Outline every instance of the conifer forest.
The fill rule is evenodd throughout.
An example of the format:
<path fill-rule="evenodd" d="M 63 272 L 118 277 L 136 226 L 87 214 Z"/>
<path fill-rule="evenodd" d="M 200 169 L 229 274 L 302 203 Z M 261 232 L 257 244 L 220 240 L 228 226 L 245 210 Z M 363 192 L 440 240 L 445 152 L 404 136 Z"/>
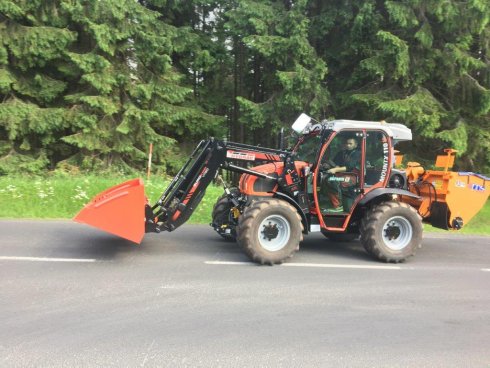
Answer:
<path fill-rule="evenodd" d="M 318 120 L 332 119 L 383 120 L 406 125 L 412 129 L 414 141 L 403 144 L 403 150 L 412 161 L 431 162 L 445 147 L 458 150 L 458 168 L 490 175 L 490 1 L 486 0 L 214 0 L 0 0 L 0 175 L 23 172 L 36 173 L 58 170 L 70 172 L 111 170 L 122 171 L 145 167 L 149 144 L 153 144 L 153 163 L 163 172 L 173 173 L 199 140 L 212 136 L 232 141 L 277 148 L 280 128 L 287 130 L 298 115 L 304 112 Z"/>

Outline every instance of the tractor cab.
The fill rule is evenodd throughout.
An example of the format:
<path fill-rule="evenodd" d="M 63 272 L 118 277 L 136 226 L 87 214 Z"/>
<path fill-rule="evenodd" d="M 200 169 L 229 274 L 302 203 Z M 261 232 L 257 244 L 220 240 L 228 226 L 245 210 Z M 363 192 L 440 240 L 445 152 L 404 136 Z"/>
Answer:
<path fill-rule="evenodd" d="M 411 139 L 411 131 L 403 125 L 386 123 L 346 120 L 337 120 L 312 124 L 303 117 L 303 124 L 300 128 L 302 133 L 294 149 L 295 159 L 308 162 L 312 175 L 307 175 L 305 185 L 310 199 L 311 207 L 311 213 L 316 214 L 322 229 L 326 231 L 344 231 L 350 222 L 351 217 L 358 203 L 372 191 L 378 188 L 384 188 L 388 186 L 394 163 L 393 147 L 396 142 Z"/>

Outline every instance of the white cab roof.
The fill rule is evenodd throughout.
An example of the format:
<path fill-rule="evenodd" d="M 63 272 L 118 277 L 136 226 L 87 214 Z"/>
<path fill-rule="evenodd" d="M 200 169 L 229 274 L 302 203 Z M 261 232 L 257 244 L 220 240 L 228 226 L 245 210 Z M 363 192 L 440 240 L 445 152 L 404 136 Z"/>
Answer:
<path fill-rule="evenodd" d="M 387 123 L 383 121 L 380 122 L 372 121 L 342 120 L 323 121 L 319 124 L 313 125 L 310 129 L 311 132 L 315 127 L 320 125 L 325 127 L 334 131 L 339 131 L 345 129 L 377 129 L 382 130 L 395 140 L 400 141 L 412 140 L 412 133 L 410 129 L 403 124 Z"/>

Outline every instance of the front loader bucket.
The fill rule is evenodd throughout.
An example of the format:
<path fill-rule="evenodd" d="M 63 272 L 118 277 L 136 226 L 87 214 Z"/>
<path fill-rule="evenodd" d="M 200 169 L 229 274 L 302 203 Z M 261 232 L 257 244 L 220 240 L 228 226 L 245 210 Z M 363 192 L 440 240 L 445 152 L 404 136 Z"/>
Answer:
<path fill-rule="evenodd" d="M 133 179 L 110 188 L 100 193 L 96 196 L 74 217 L 74 221 L 87 224 L 97 228 L 129 240 L 139 244 L 144 236 L 145 230 L 145 210 L 146 200 L 144 192 L 144 186 L 141 179 Z"/>

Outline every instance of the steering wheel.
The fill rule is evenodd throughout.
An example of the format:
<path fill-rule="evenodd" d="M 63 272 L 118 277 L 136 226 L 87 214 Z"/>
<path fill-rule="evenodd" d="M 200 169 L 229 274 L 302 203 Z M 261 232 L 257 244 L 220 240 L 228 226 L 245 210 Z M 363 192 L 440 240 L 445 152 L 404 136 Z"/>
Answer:
<path fill-rule="evenodd" d="M 331 160 L 329 159 L 327 160 L 321 164 L 320 169 L 321 170 L 326 171 L 332 168 L 338 166 Z"/>
<path fill-rule="evenodd" d="M 321 163 L 319 171 L 319 174 L 320 184 L 322 184 L 326 181 L 329 176 L 333 175 L 335 174 L 332 174 L 328 173 L 328 170 L 332 168 L 338 166 L 331 160 L 329 159 Z"/>

